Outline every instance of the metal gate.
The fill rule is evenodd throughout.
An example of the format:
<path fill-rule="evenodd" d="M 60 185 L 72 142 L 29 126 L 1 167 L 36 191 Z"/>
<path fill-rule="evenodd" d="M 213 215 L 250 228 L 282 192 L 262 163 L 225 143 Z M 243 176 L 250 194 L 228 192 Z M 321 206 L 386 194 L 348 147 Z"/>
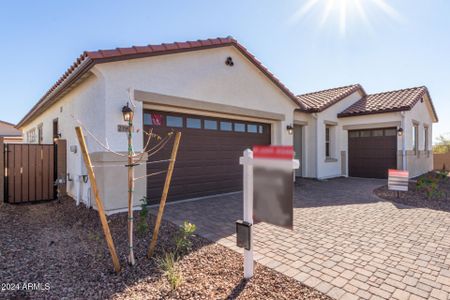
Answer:
<path fill-rule="evenodd" d="M 55 199 L 56 193 L 55 183 L 57 170 L 56 165 L 56 145 L 52 144 L 5 144 L 5 164 L 6 168 L 5 173 L 5 198 L 8 203 L 15 203 L 30 202 Z"/>

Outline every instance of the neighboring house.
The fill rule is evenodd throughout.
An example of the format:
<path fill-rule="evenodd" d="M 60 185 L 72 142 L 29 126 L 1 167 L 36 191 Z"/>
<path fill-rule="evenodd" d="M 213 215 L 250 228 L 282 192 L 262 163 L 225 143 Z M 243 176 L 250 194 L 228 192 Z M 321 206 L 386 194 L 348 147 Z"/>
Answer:
<path fill-rule="evenodd" d="M 15 125 L 4 121 L 0 121 L 0 137 L 3 137 L 5 143 L 21 143 L 22 141 L 22 132 L 19 130 L 15 128 Z"/>
<path fill-rule="evenodd" d="M 349 175 L 347 162 L 355 162 L 347 135 L 355 136 L 354 129 L 381 128 L 394 128 L 395 141 L 405 139 L 396 137 L 397 129 L 403 127 L 408 144 L 407 149 L 411 151 L 409 140 L 411 135 L 413 120 L 418 121 L 420 126 L 428 126 L 428 140 L 431 141 L 431 123 L 437 120 L 425 87 L 419 93 L 425 100 L 415 105 L 406 99 L 399 99 L 412 107 L 401 111 L 372 114 L 376 111 L 369 104 L 372 100 L 359 85 L 310 94 L 297 97 L 291 92 L 234 38 L 219 38 L 198 41 L 85 52 L 18 124 L 26 138 L 31 131 L 40 137 L 33 142 L 51 143 L 55 137 L 68 140 L 68 193 L 77 200 L 92 205 L 90 183 L 82 180 L 86 173 L 80 152 L 74 146 L 78 145 L 74 128 L 80 122 L 100 140 L 105 141 L 115 151 L 127 151 L 126 134 L 117 129 L 123 123 L 121 110 L 129 98 L 128 89 L 133 88 L 137 105 L 135 112 L 135 151 L 141 150 L 145 142 L 143 130 L 153 129 L 155 133 L 163 135 L 172 129 L 182 131 L 182 139 L 169 196 L 171 200 L 192 198 L 238 191 L 242 188 L 242 170 L 237 161 L 243 150 L 256 144 L 271 144 L 294 145 L 303 166 L 298 174 L 307 177 L 324 178 Z M 87 135 L 87 142 L 96 171 L 96 175 L 107 214 L 125 210 L 127 206 L 127 168 L 116 167 L 102 168 L 126 163 L 124 158 L 109 153 Z M 164 179 L 164 174 L 136 182 L 135 193 L 137 199 L 147 195 L 152 201 L 159 201 Z M 142 176 L 168 166 L 142 165 L 136 168 L 137 176 Z M 150 159 L 155 160 L 169 158 L 170 146 Z M 428 170 L 428 164 L 419 165 L 410 158 L 411 166 L 423 173 Z M 346 110 L 356 103 L 361 103 L 354 108 L 366 109 L 357 113 L 356 109 Z M 417 151 L 417 157 L 427 157 L 426 152 Z M 373 175 L 354 173 L 350 169 L 350 175 Z M 393 133 L 387 130 L 386 136 Z"/>
<path fill-rule="evenodd" d="M 386 178 L 388 168 L 394 168 L 403 169 L 404 164 L 412 177 L 418 176 L 433 169 L 433 156 L 431 152 L 432 138 L 432 123 L 439 121 L 426 86 L 368 95 L 360 85 L 353 85 L 301 95 L 297 98 L 306 105 L 306 109 L 299 109 L 295 112 L 294 123 L 294 145 L 300 149 L 304 149 L 307 159 L 303 161 L 302 175 L 321 179 L 342 176 Z"/>

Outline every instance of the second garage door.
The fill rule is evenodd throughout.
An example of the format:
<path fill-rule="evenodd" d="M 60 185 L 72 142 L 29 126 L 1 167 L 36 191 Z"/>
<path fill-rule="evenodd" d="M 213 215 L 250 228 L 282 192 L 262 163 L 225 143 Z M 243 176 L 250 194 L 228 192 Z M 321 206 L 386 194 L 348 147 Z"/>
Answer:
<path fill-rule="evenodd" d="M 348 146 L 349 168 L 349 176 L 355 177 L 376 178 L 387 178 L 388 169 L 397 169 L 397 132 L 396 128 L 387 128 L 385 129 L 355 130 L 348 132 Z"/>
<path fill-rule="evenodd" d="M 271 141 L 271 129 L 269 124 L 199 116 L 156 111 L 144 111 L 144 128 L 147 132 L 152 128 L 154 133 L 163 136 L 173 130 L 182 132 L 181 142 L 170 189 L 168 200 L 179 200 L 237 191 L 242 190 L 242 168 L 239 164 L 239 158 L 244 150 L 255 145 L 268 145 Z M 148 177 L 147 184 L 147 195 L 151 203 L 159 202 L 166 174 Z M 172 139 L 163 150 L 149 158 L 149 162 L 169 158 L 172 147 Z M 148 174 L 167 168 L 167 163 L 162 164 L 149 164 L 147 168 Z"/>

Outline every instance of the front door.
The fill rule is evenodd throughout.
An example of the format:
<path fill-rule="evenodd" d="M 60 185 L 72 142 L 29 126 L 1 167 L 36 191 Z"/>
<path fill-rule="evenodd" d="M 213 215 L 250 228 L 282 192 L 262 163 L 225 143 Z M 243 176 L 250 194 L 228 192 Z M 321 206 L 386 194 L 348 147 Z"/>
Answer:
<path fill-rule="evenodd" d="M 300 168 L 296 169 L 295 172 L 296 177 L 301 177 L 302 175 L 302 131 L 303 127 L 299 125 L 294 125 L 294 143 L 295 159 L 298 159 L 300 162 Z"/>

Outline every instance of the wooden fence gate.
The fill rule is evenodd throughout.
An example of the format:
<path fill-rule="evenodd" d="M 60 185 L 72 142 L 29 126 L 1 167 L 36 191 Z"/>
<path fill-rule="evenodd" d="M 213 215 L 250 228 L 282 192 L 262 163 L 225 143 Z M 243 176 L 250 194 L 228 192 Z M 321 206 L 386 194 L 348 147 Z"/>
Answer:
<path fill-rule="evenodd" d="M 57 176 L 57 165 L 56 152 L 57 154 L 56 144 L 5 144 L 5 153 L 4 160 L 6 169 L 5 172 L 5 200 L 10 203 L 34 202 L 44 200 L 50 200 L 55 199 L 56 193 L 56 188 L 54 184 Z"/>

